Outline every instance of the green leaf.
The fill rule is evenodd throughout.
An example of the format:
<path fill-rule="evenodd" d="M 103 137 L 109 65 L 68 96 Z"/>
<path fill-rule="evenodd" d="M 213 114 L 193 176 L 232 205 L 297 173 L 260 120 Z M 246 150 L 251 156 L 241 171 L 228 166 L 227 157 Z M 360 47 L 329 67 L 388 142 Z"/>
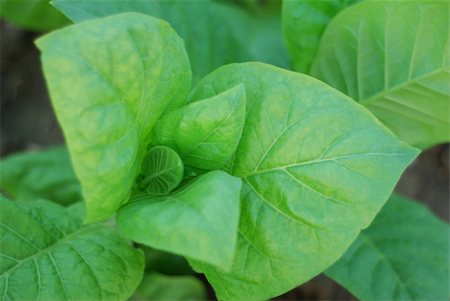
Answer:
<path fill-rule="evenodd" d="M 312 75 L 342 91 L 368 108 L 381 121 L 403 140 L 410 144 L 426 148 L 435 144 L 450 141 L 450 57 L 449 53 L 450 45 L 449 3 L 445 1 L 366 1 L 347 9 L 333 19 L 323 36 L 320 49 L 312 68 Z"/>
<path fill-rule="evenodd" d="M 189 275 L 193 273 L 193 271 L 185 257 L 181 256 L 171 253 L 158 250 L 148 247 L 144 245 L 139 245 L 139 248 L 144 250 L 146 271 L 149 272 L 155 272 L 167 275 L 179 276 L 182 275 Z"/>
<path fill-rule="evenodd" d="M 82 200 L 80 185 L 75 175 L 71 164 L 69 155 L 65 147 L 55 147 L 35 152 L 24 152 L 11 155 L 0 161 L 0 188 L 18 200 L 34 200 L 40 198 L 54 200 L 63 205 L 68 205 Z"/>
<path fill-rule="evenodd" d="M 69 20 L 49 4 L 49 0 L 2 0 L 0 3 L 0 18 L 19 26 L 27 29 L 41 31 L 46 31 L 56 29 L 68 24 L 69 24 Z"/>
<path fill-rule="evenodd" d="M 362 232 L 340 260 L 327 270 L 326 274 L 346 288 L 360 300 L 437 300 L 448 300 L 450 295 L 449 290 L 449 256 L 450 252 L 449 243 L 449 225 L 436 217 L 423 205 L 402 197 L 393 195 L 370 226 Z"/>
<path fill-rule="evenodd" d="M 192 183 L 185 186 L 179 191 L 171 195 L 164 197 L 142 196 L 137 200 L 128 204 L 118 212 L 117 217 L 118 228 L 121 234 L 137 242 L 156 248 L 210 263 L 227 269 L 231 263 L 236 245 L 237 228 L 239 215 L 239 199 L 241 184 L 240 180 L 221 171 L 213 171 L 199 177 Z"/>
<path fill-rule="evenodd" d="M 222 168 L 234 153 L 241 137 L 245 121 L 245 90 L 242 84 L 213 97 L 192 103 L 166 115 L 155 126 L 153 142 L 156 145 L 160 144 L 168 146 L 175 149 L 180 155 L 185 164 L 198 168 L 212 170 Z"/>
<path fill-rule="evenodd" d="M 227 63 L 249 61 L 262 61 L 284 67 L 288 66 L 286 50 L 282 40 L 280 17 L 276 14 L 252 14 L 233 6 L 208 0 L 196 1 L 161 0 L 144 1 L 138 0 L 54 0 L 53 5 L 73 21 L 78 22 L 124 12 L 136 12 L 146 14 L 166 20 L 171 24 L 186 43 L 186 50 L 189 55 L 195 82 L 210 72 Z"/>
<path fill-rule="evenodd" d="M 149 151 L 144 159 L 141 171 L 141 178 L 139 182 L 141 189 L 145 189 L 150 195 L 162 195 L 167 194 L 177 187 L 183 179 L 184 169 L 183 162 L 177 153 L 173 150 L 164 146 L 156 146 L 149 150 Z"/>
<path fill-rule="evenodd" d="M 0 290 L 4 300 L 123 300 L 129 297 L 137 287 L 142 277 L 144 262 L 142 251 L 134 249 L 125 241 L 117 235 L 108 224 L 98 224 L 87 226 L 82 226 L 82 220 L 59 205 L 47 201 L 23 202 L 14 202 L 0 196 L 0 235 L 2 239 L 0 246 Z"/>
<path fill-rule="evenodd" d="M 194 268 L 205 273 L 220 299 L 252 300 L 267 299 L 285 292 L 308 280 L 324 270 L 339 258 L 363 228 L 368 225 L 389 196 L 403 170 L 418 154 L 417 150 L 401 142 L 366 110 L 344 95 L 313 78 L 260 63 L 245 63 L 222 67 L 201 81 L 192 93 L 195 98 L 206 98 L 241 83 L 246 87 L 247 117 L 242 137 L 229 170 L 231 174 L 242 178 L 241 211 L 237 249 L 230 272 L 202 263 L 193 263 Z"/>
<path fill-rule="evenodd" d="M 108 218 L 126 201 L 147 150 L 153 127 L 164 111 L 180 106 L 186 101 L 190 83 L 190 69 L 188 59 L 181 40 L 167 23 L 151 17 L 134 13 L 126 13 L 82 23 L 57 31 L 39 40 L 37 44 L 42 51 L 42 61 L 53 105 L 58 119 L 62 127 L 71 156 L 75 171 L 81 183 L 87 208 L 87 221 L 96 221 Z"/>
<path fill-rule="evenodd" d="M 320 42 L 322 35 L 332 18 L 342 10 L 349 6 L 362 1 L 363 0 L 329 0 L 325 1 L 309 0 L 283 0 L 282 19 L 284 36 L 288 50 L 292 59 L 294 70 L 304 73 L 308 72 L 319 48 Z"/>
<path fill-rule="evenodd" d="M 193 300 L 191 301 L 207 300 L 206 295 L 206 290 L 202 282 L 193 276 L 169 276 L 157 273 L 150 273 L 152 274 L 145 275 L 143 280 L 135 294 L 133 300 L 150 300 L 154 301 L 158 300 L 163 301 L 184 301 Z"/>

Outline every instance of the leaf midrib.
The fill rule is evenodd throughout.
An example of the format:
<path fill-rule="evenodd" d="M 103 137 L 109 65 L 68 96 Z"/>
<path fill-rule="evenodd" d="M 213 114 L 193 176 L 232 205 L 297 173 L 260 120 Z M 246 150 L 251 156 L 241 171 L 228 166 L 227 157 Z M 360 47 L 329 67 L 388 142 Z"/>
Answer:
<path fill-rule="evenodd" d="M 366 106 L 373 102 L 375 102 L 379 99 L 386 98 L 383 96 L 391 94 L 396 91 L 402 89 L 407 86 L 411 84 L 416 83 L 421 80 L 431 77 L 441 72 L 449 71 L 450 70 L 450 66 L 443 66 L 445 67 L 438 68 L 438 69 L 431 72 L 426 73 L 420 76 L 413 79 L 409 79 L 402 83 L 398 85 L 391 87 L 387 89 L 384 89 L 378 93 L 367 98 L 358 100 L 359 103 Z"/>
<path fill-rule="evenodd" d="M 99 229 L 108 227 L 104 224 L 97 224 L 99 225 L 90 226 L 86 228 L 82 228 L 68 235 L 61 239 L 56 241 L 52 244 L 40 250 L 36 253 L 21 260 L 14 266 L 2 274 L 0 275 L 0 279 L 4 278 L 8 279 L 9 275 L 18 268 L 26 262 L 30 260 L 34 260 L 39 257 L 43 254 L 50 253 L 54 249 L 63 244 L 67 241 L 76 237 L 90 232 L 94 232 Z"/>

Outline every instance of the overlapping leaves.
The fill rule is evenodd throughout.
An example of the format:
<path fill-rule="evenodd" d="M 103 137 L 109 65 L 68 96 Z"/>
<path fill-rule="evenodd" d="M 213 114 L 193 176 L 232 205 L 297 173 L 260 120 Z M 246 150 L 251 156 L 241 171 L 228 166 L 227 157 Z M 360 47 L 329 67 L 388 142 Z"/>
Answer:
<path fill-rule="evenodd" d="M 311 74 L 345 93 L 368 108 L 381 121 L 403 140 L 424 149 L 436 144 L 450 141 L 450 61 L 450 27 L 449 23 L 450 7 L 448 1 L 364 1 L 345 10 L 331 21 L 322 38 L 319 50 L 311 68 Z"/>
<path fill-rule="evenodd" d="M 181 41 L 165 22 L 141 14 L 127 13 L 81 23 L 55 33 L 40 41 L 45 71 L 56 112 L 64 131 L 72 158 L 85 195 L 89 221 L 108 218 L 127 200 L 141 167 L 142 160 L 151 144 L 160 143 L 176 148 L 182 158 L 195 167 L 210 169 L 222 168 L 226 171 L 213 171 L 183 183 L 181 189 L 160 197 L 144 196 L 126 205 L 119 211 L 117 219 L 121 233 L 139 242 L 158 248 L 187 256 L 197 270 L 204 272 L 221 299 L 265 299 L 281 294 L 318 274 L 338 259 L 362 229 L 368 225 L 390 194 L 401 173 L 417 154 L 416 150 L 401 142 L 366 110 L 341 93 L 312 78 L 260 63 L 229 65 L 204 78 L 191 94 L 188 105 L 183 106 L 190 83 L 188 62 Z M 214 165 L 205 165 L 198 156 L 212 155 Z M 208 114 L 214 106 L 220 107 L 230 114 Z M 160 132 L 154 128 L 159 119 L 162 123 Z"/>
<path fill-rule="evenodd" d="M 188 60 L 182 41 L 168 24 L 158 19 L 139 14 L 128 13 L 86 22 L 57 31 L 39 40 L 38 45 L 42 51 L 43 66 L 55 112 L 65 135 L 76 173 L 81 183 L 87 208 L 87 220 L 92 221 L 102 220 L 113 214 L 128 197 L 147 149 L 152 128 L 166 109 L 179 107 L 185 100 L 190 87 L 191 74 Z"/>

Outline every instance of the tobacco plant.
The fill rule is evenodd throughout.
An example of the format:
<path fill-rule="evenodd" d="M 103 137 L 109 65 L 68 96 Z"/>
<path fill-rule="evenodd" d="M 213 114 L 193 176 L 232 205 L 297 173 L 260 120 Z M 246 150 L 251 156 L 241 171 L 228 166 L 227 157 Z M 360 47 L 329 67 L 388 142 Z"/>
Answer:
<path fill-rule="evenodd" d="M 449 141 L 448 3 L 431 1 L 361 1 L 285 1 L 283 5 L 283 31 L 294 66 L 291 72 L 281 42 L 281 26 L 276 3 L 259 12 L 255 1 L 244 4 L 254 15 L 225 3 L 205 1 L 119 1 L 55 0 L 52 4 L 75 23 L 37 39 L 52 104 L 66 141 L 66 146 L 31 154 L 17 154 L 1 161 L 1 188 L 20 202 L 1 197 L 0 293 L 3 300 L 123 300 L 129 298 L 142 280 L 145 264 L 142 248 L 147 247 L 184 256 L 195 271 L 205 275 L 219 300 L 261 300 L 277 296 L 324 272 L 363 300 L 448 300 L 448 225 L 432 215 L 424 206 L 391 193 L 403 171 L 419 154 L 418 148 Z M 133 298 L 204 298 L 202 285 L 190 278 L 178 278 L 172 282 L 162 275 L 147 275 Z M 174 287 L 189 286 L 187 295 L 154 295 L 157 290 L 170 292 Z M 263 50 L 260 46 L 271 41 L 274 45 Z"/>

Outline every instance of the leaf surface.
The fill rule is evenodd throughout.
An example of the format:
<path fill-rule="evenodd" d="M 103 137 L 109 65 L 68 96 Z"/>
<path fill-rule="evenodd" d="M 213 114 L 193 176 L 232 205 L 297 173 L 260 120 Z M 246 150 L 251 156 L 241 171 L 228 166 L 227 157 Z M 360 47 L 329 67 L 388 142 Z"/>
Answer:
<path fill-rule="evenodd" d="M 288 50 L 291 56 L 294 70 L 303 73 L 308 73 L 312 63 L 318 51 L 322 35 L 332 18 L 342 10 L 349 6 L 362 1 L 363 0 L 329 0 L 325 1 L 309 0 L 283 0 L 282 17 L 283 31 Z"/>
<path fill-rule="evenodd" d="M 149 16 L 133 13 L 126 13 L 82 23 L 54 32 L 39 40 L 37 44 L 42 51 L 42 61 L 52 101 L 58 120 L 62 127 L 72 159 L 75 171 L 80 181 L 87 207 L 87 221 L 98 221 L 108 218 L 127 200 L 129 192 L 139 171 L 143 157 L 146 153 L 153 127 L 164 111 L 178 107 L 185 102 L 190 86 L 190 69 L 188 59 L 182 41 L 167 23 Z"/>
<path fill-rule="evenodd" d="M 123 300 L 129 297 L 137 287 L 142 277 L 144 266 L 144 258 L 142 252 L 132 248 L 129 243 L 118 236 L 108 224 L 99 224 L 83 226 L 80 218 L 69 210 L 48 201 L 22 202 L 14 202 L 0 196 L 0 290 L 3 300 Z"/>
<path fill-rule="evenodd" d="M 199 177 L 193 182 L 184 186 L 181 190 L 171 195 L 157 198 L 152 196 L 141 196 L 121 209 L 117 215 L 118 228 L 121 234 L 135 241 L 155 248 L 211 263 L 227 269 L 231 263 L 236 245 L 238 220 L 239 216 L 239 199 L 241 182 L 238 178 L 233 177 L 222 171 L 213 171 Z"/>
<path fill-rule="evenodd" d="M 19 200 L 33 200 L 41 198 L 54 200 L 63 205 L 68 205 L 82 200 L 80 185 L 73 170 L 68 152 L 65 147 L 55 147 L 35 152 L 24 152 L 11 155 L 0 161 L 0 188 L 14 197 Z"/>
<path fill-rule="evenodd" d="M 333 19 L 323 36 L 320 49 L 311 71 L 312 75 L 345 93 L 368 108 L 381 121 L 403 140 L 410 144 L 425 148 L 436 144 L 450 141 L 450 23 L 450 5 L 448 1 L 366 1 L 349 8 Z"/>
<path fill-rule="evenodd" d="M 418 151 L 401 142 L 366 110 L 344 95 L 313 78 L 260 63 L 231 64 L 219 69 L 201 81 L 192 94 L 195 99 L 206 98 L 241 83 L 245 85 L 247 104 L 247 116 L 243 134 L 232 163 L 228 168 L 231 174 L 242 178 L 241 209 L 237 247 L 231 270 L 227 271 L 199 262 L 191 262 L 196 270 L 204 272 L 214 288 L 219 299 L 253 300 L 267 299 L 285 292 L 308 280 L 324 270 L 341 256 L 362 229 L 368 225 L 389 196 L 402 171 L 417 155 Z"/>
<path fill-rule="evenodd" d="M 169 276 L 157 273 L 151 273 L 146 275 L 145 275 L 132 300 L 165 300 L 176 301 L 197 300 L 195 301 L 203 300 L 207 300 L 206 295 L 206 289 L 201 281 L 193 276 Z"/>
<path fill-rule="evenodd" d="M 155 126 L 153 143 L 156 145 L 166 145 L 176 150 L 185 164 L 198 168 L 210 170 L 221 169 L 233 155 L 241 137 L 245 121 L 245 90 L 242 84 L 213 97 L 192 103 L 166 115 Z"/>
<path fill-rule="evenodd" d="M 448 300 L 449 296 L 449 225 L 436 217 L 423 205 L 397 195 L 393 195 L 371 225 L 361 233 L 339 261 L 326 271 L 327 275 L 345 287 L 359 299 L 364 301 L 375 300 Z"/>
<path fill-rule="evenodd" d="M 183 178 L 184 170 L 183 162 L 176 152 L 170 148 L 163 146 L 158 146 L 151 148 L 144 159 L 141 171 L 141 179 L 139 179 L 139 184 L 141 189 L 145 189 L 148 194 L 155 195 L 161 195 L 168 194 L 180 184 Z"/>
<path fill-rule="evenodd" d="M 251 14 L 234 6 L 207 0 L 195 1 L 160 0 L 145 1 L 137 0 L 56 0 L 52 2 L 54 6 L 75 22 L 79 22 L 124 12 L 136 12 L 146 14 L 166 20 L 172 25 L 185 42 L 186 49 L 189 55 L 195 82 L 208 73 L 225 64 L 234 62 L 253 61 L 262 61 L 284 67 L 288 66 L 286 50 L 283 43 L 280 18 L 278 14 Z"/>
<path fill-rule="evenodd" d="M 50 5 L 48 0 L 2 0 L 0 3 L 0 18 L 19 26 L 32 30 L 45 31 L 56 29 L 68 24 L 69 24 L 69 20 L 52 6 Z"/>

